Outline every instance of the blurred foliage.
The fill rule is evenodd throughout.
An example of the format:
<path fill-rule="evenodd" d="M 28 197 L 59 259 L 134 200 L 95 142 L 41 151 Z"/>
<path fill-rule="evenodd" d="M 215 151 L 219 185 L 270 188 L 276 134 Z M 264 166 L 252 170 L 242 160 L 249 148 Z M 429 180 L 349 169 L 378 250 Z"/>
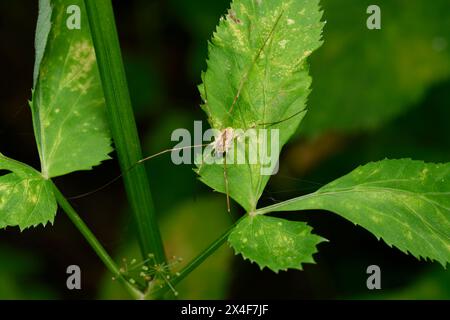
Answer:
<path fill-rule="evenodd" d="M 415 281 L 404 287 L 399 289 L 387 291 L 383 290 L 377 291 L 373 295 L 369 296 L 365 295 L 352 297 L 358 299 L 366 299 L 370 298 L 383 299 L 390 299 L 409 300 L 416 299 L 433 300 L 431 299 L 440 300 L 450 300 L 450 270 L 444 270 L 441 268 L 428 268 L 428 270 L 419 275 Z"/>
<path fill-rule="evenodd" d="M 167 240 L 166 249 L 169 257 L 173 256 L 183 258 L 183 263 L 175 268 L 179 270 L 188 262 L 194 258 L 205 249 L 231 226 L 232 216 L 224 210 L 224 197 L 218 195 L 213 197 L 209 196 L 200 198 L 194 202 L 181 203 L 176 209 L 163 220 L 161 229 Z M 193 272 L 176 287 L 181 299 L 222 299 L 227 298 L 227 291 L 232 272 L 231 265 L 232 249 L 225 245 L 217 251 L 197 269 Z"/>
<path fill-rule="evenodd" d="M 157 70 L 149 60 L 142 57 L 134 56 L 125 56 L 125 65 L 129 88 L 133 106 L 135 111 L 136 117 L 152 114 L 161 110 L 162 105 L 161 104 L 163 97 L 165 93 L 164 88 Z"/>
<path fill-rule="evenodd" d="M 39 277 L 42 273 L 44 267 L 38 257 L 33 254 L 4 246 L 0 246 L 0 277 L 1 281 L 0 290 L 0 299 L 6 299 L 10 300 L 17 299 L 54 299 L 58 297 L 55 291 L 51 288 L 41 279 Z"/>
<path fill-rule="evenodd" d="M 312 91 L 308 106 L 310 110 L 303 125 L 303 132 L 309 135 L 316 135 L 328 130 L 341 131 L 357 131 L 376 128 L 409 109 L 421 99 L 429 87 L 450 76 L 450 20 L 448 16 L 449 4 L 447 0 L 425 1 L 390 0 L 376 1 L 381 8 L 382 30 L 369 30 L 366 26 L 366 8 L 373 2 L 366 0 L 362 1 L 346 0 L 341 1 L 323 0 L 324 18 L 327 22 L 324 34 L 324 45 L 311 59 L 311 71 L 313 79 Z"/>
<path fill-rule="evenodd" d="M 450 286 L 448 285 L 450 282 L 450 273 L 448 270 L 436 269 L 432 269 L 420 276 L 418 280 L 410 285 L 395 291 L 378 296 L 381 299 L 441 299 L 450 300 Z"/>

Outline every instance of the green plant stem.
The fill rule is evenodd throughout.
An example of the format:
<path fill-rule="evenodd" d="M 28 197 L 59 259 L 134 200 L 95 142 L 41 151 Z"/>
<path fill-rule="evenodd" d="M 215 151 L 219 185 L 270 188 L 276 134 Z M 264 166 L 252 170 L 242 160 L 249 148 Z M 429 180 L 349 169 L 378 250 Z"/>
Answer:
<path fill-rule="evenodd" d="M 153 202 L 145 167 L 141 165 L 136 165 L 143 157 L 128 89 L 115 22 L 111 0 L 85 0 L 88 18 L 91 31 L 106 103 L 109 122 L 123 176 L 125 187 L 134 217 L 142 254 L 145 260 L 150 253 L 154 254 L 155 259 L 158 264 L 166 261 L 161 237 L 155 214 Z"/>
<path fill-rule="evenodd" d="M 92 248 L 96 253 L 110 272 L 121 282 L 129 293 L 133 298 L 138 299 L 142 297 L 142 293 L 134 287 L 125 279 L 121 273 L 119 268 L 100 243 L 95 236 L 90 230 L 57 187 L 53 183 L 54 194 L 60 207 L 62 208 L 67 215 L 87 241 Z"/>
<path fill-rule="evenodd" d="M 211 255 L 223 245 L 226 241 L 229 235 L 234 227 L 233 227 L 228 230 L 216 240 L 207 248 L 195 258 L 179 272 L 179 275 L 174 278 L 172 284 L 175 285 L 185 278 L 188 275 L 199 266 Z"/>

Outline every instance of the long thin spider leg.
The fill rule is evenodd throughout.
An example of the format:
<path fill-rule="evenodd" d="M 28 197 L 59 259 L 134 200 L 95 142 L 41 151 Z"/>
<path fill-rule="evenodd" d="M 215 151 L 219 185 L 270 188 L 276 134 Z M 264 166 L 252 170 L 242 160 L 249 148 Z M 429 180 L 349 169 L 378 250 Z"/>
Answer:
<path fill-rule="evenodd" d="M 167 149 L 152 155 L 142 159 L 137 162 L 137 164 L 140 164 L 144 162 L 154 158 L 161 155 L 169 152 L 176 151 L 184 150 L 193 148 L 200 147 L 208 146 L 210 144 L 200 144 L 198 145 L 194 145 L 190 146 L 182 147 Z"/>
<path fill-rule="evenodd" d="M 156 157 L 169 152 L 189 149 L 197 147 L 202 147 L 210 145 L 208 144 L 210 143 L 206 144 L 194 145 L 190 146 L 182 147 L 167 149 L 147 157 L 142 159 L 138 161 L 133 165 L 127 169 L 122 173 L 107 183 L 100 187 L 93 190 L 76 196 L 70 197 L 67 198 L 70 200 L 74 200 L 86 197 L 96 193 L 103 190 L 111 185 L 117 181 L 138 165 L 143 163 Z"/>
<path fill-rule="evenodd" d="M 224 150 L 224 180 L 226 196 L 227 206 L 227 210 L 230 214 L 231 211 L 230 206 L 229 187 L 228 184 L 227 165 L 227 150 Z M 226 147 L 224 148 L 228 147 L 225 145 L 227 139 L 227 135 L 226 132 L 223 136 L 223 145 Z"/>
<path fill-rule="evenodd" d="M 308 110 L 301 110 L 288 117 L 278 121 L 267 123 L 261 123 L 256 125 L 263 126 L 271 126 L 282 123 L 283 122 L 287 121 L 301 114 L 306 112 Z"/>
<path fill-rule="evenodd" d="M 230 206 L 230 204 L 229 188 L 228 183 L 227 169 L 226 160 L 226 156 L 225 154 L 224 167 L 224 178 L 225 186 L 226 196 L 227 206 L 227 210 L 230 214 L 231 211 Z"/>
<path fill-rule="evenodd" d="M 119 175 L 107 183 L 93 190 L 76 196 L 68 197 L 68 200 L 75 200 L 89 196 L 105 189 L 116 182 L 117 181 L 121 178 L 122 178 L 123 174 L 121 174 Z"/>

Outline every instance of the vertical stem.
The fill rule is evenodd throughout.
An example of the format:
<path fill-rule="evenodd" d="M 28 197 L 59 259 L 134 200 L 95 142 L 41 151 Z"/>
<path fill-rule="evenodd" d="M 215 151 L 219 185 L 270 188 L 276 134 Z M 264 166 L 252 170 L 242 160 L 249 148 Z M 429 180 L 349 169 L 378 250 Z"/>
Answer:
<path fill-rule="evenodd" d="M 125 187 L 135 220 L 141 251 L 145 259 L 149 253 L 153 253 L 157 263 L 165 263 L 165 255 L 161 237 L 156 218 L 147 175 L 144 166 L 134 166 L 142 157 L 142 153 L 125 74 L 111 0 L 85 0 L 88 18 L 91 31 L 107 107 L 109 122 L 124 180 Z"/>
<path fill-rule="evenodd" d="M 77 228 L 87 241 L 92 248 L 97 254 L 104 264 L 113 275 L 122 283 L 133 298 L 138 299 L 142 298 L 142 294 L 135 288 L 124 278 L 119 269 L 115 263 L 94 235 L 73 208 L 64 196 L 57 187 L 53 183 L 53 188 L 55 196 L 59 205 L 65 212 Z"/>

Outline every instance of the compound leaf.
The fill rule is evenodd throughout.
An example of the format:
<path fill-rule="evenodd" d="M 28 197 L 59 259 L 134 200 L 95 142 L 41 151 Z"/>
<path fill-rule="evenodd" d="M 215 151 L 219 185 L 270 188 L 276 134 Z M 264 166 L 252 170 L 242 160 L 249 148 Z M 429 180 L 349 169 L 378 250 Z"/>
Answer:
<path fill-rule="evenodd" d="M 35 82 L 31 104 L 35 134 L 41 161 L 42 174 L 45 178 L 49 178 L 80 170 L 88 170 L 102 161 L 108 159 L 108 154 L 112 151 L 110 135 L 107 124 L 105 104 L 95 56 L 83 1 L 79 0 L 40 0 L 39 4 L 40 8 L 36 34 L 36 45 Z M 68 19 L 76 19 L 76 13 L 77 7 L 80 11 L 80 29 L 69 27 Z"/>
<path fill-rule="evenodd" d="M 356 224 L 360 225 L 372 233 L 378 238 L 383 238 L 386 243 L 397 247 L 404 252 L 409 252 L 417 258 L 423 257 L 438 261 L 445 266 L 450 260 L 450 164 L 434 164 L 406 159 L 400 160 L 386 160 L 370 163 L 361 167 L 321 188 L 315 193 L 285 201 L 258 211 L 262 213 L 277 211 L 291 211 L 313 209 L 322 209 L 334 212 Z"/>
<path fill-rule="evenodd" d="M 320 243 L 327 240 L 311 233 L 312 228 L 303 222 L 298 222 L 267 216 L 260 215 L 252 216 L 248 215 L 234 229 L 229 237 L 229 242 L 236 252 L 241 254 L 244 258 L 257 263 L 262 270 L 265 266 L 273 271 L 286 270 L 289 268 L 302 270 L 302 263 L 314 263 L 313 254 L 317 252 L 316 246 Z"/>

